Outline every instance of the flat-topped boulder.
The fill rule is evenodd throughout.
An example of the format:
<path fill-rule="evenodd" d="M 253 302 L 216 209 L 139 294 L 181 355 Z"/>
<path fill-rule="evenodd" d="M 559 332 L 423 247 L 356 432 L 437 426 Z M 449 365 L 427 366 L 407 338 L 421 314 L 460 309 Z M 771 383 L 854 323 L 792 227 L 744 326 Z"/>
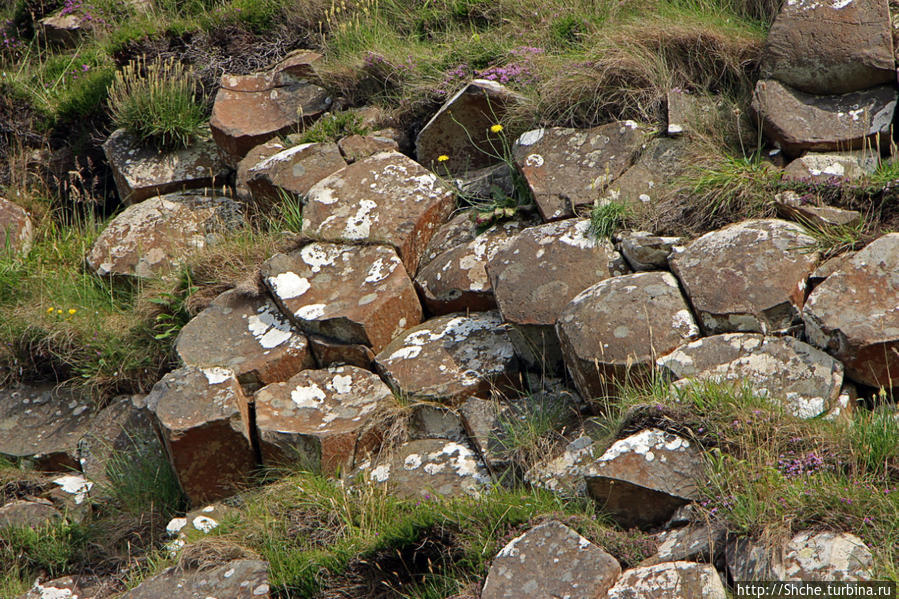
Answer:
<path fill-rule="evenodd" d="M 68 48 L 76 46 L 83 37 L 93 31 L 90 22 L 86 20 L 84 15 L 77 11 L 57 14 L 42 18 L 40 22 L 40 32 L 47 44 L 60 48 Z"/>
<path fill-rule="evenodd" d="M 649 528 L 664 523 L 678 508 L 697 498 L 704 471 L 704 465 L 701 451 L 687 440 L 659 429 L 645 429 L 612 444 L 594 464 L 595 472 L 586 475 L 587 494 L 626 529 L 632 527 Z"/>
<path fill-rule="evenodd" d="M 604 550 L 562 523 L 555 521 L 548 521 L 533 528 L 508 543 L 495 557 L 488 573 L 481 595 L 481 599 L 518 599 L 524 597 L 566 597 L 570 599 L 594 599 L 605 596 L 622 571 L 618 561 Z"/>
<path fill-rule="evenodd" d="M 644 599 L 726 599 L 727 593 L 718 573 L 712 565 L 682 561 L 660 563 L 656 565 L 640 567 L 625 571 L 608 593 L 607 599 L 630 599 L 638 597 Z"/>
<path fill-rule="evenodd" d="M 7 254 L 26 254 L 31 248 L 33 233 L 33 225 L 29 214 L 24 208 L 3 198 L 0 198 L 0 256 Z"/>
<path fill-rule="evenodd" d="M 158 196 L 130 206 L 114 218 L 98 236 L 86 258 L 88 267 L 99 276 L 120 276 L 147 278 L 165 274 L 174 268 L 188 255 L 217 242 L 222 233 L 242 226 L 244 222 L 239 203 L 211 192 L 188 191 Z"/>
<path fill-rule="evenodd" d="M 259 202 L 266 199 L 276 202 L 281 199 L 282 194 L 295 197 L 304 197 L 313 185 L 347 165 L 341 154 L 336 143 L 329 143 L 306 143 L 293 146 L 267 157 L 248 168 L 246 183 L 255 201 Z"/>
<path fill-rule="evenodd" d="M 437 317 L 405 331 L 376 356 L 376 368 L 395 392 L 405 397 L 451 404 L 461 403 L 467 397 L 489 393 L 490 388 L 510 383 L 517 372 L 517 360 L 505 326 L 498 312 L 489 311 L 462 315 L 448 315 Z"/>
<path fill-rule="evenodd" d="M 161 152 L 155 146 L 143 143 L 135 136 L 124 129 L 118 129 L 112 133 L 102 147 L 113 174 L 120 200 L 126 204 L 137 203 L 154 196 L 190 189 L 209 187 L 224 184 L 229 170 L 220 157 L 216 146 L 208 132 L 194 140 L 187 148 Z"/>
<path fill-rule="evenodd" d="M 491 127 L 500 123 L 510 106 L 524 98 L 496 81 L 476 79 L 466 85 L 447 101 L 420 131 L 416 140 L 416 158 L 421 164 L 446 169 L 451 173 L 456 174 L 490 165 L 500 161 L 496 156 L 502 154 L 501 132 L 492 132 Z M 438 164 L 437 158 L 443 154 L 449 159 Z"/>
<path fill-rule="evenodd" d="M 269 465 L 298 462 L 315 471 L 330 473 L 351 468 L 357 453 L 373 449 L 378 439 L 377 431 L 370 430 L 372 417 L 392 399 L 392 392 L 375 374 L 354 366 L 342 366 L 324 370 L 304 370 L 285 382 L 272 384 L 262 388 L 255 395 L 256 426 L 264 464 Z"/>
<path fill-rule="evenodd" d="M 847 376 L 857 382 L 876 387 L 894 387 L 899 385 L 899 282 L 896 275 L 899 270 L 899 234 L 893 233 L 879 238 L 846 260 L 811 293 L 803 311 L 803 319 L 810 342 L 828 352 L 844 364 Z"/>
<path fill-rule="evenodd" d="M 816 183 L 830 182 L 838 184 L 858 179 L 875 171 L 877 167 L 879 156 L 868 151 L 857 151 L 855 152 L 809 152 L 789 163 L 783 173 L 783 180 Z"/>
<path fill-rule="evenodd" d="M 648 137 L 647 131 L 633 121 L 612 122 L 592 129 L 542 128 L 526 132 L 517 139 L 512 149 L 515 162 L 528 183 L 541 216 L 547 221 L 574 216 L 574 207 L 592 204 L 612 182 L 634 163 Z"/>
<path fill-rule="evenodd" d="M 793 337 L 767 337 L 757 334 L 736 333 L 718 335 L 700 339 L 679 348 L 657 361 L 663 374 L 673 379 L 711 380 L 717 382 L 750 381 L 754 391 L 782 404 L 787 411 L 798 417 L 811 418 L 822 414 L 834 406 L 840 393 L 843 380 L 843 366 L 824 352 Z"/>
<path fill-rule="evenodd" d="M 498 250 L 489 261 L 487 267 L 498 307 L 503 317 L 511 326 L 510 333 L 518 355 L 531 367 L 541 368 L 545 363 L 555 369 L 561 362 L 559 343 L 554 326 L 561 312 L 577 294 L 599 281 L 629 272 L 623 260 L 607 240 L 598 241 L 589 233 L 589 219 L 569 219 L 528 228 L 513 237 Z"/>
<path fill-rule="evenodd" d="M 392 455 L 384 457 L 362 469 L 367 480 L 376 485 L 386 485 L 394 495 L 412 499 L 431 499 L 437 497 L 478 496 L 488 488 L 491 483 L 490 475 L 473 450 L 463 443 L 442 439 L 423 439 L 408 442 L 399 447 Z"/>
<path fill-rule="evenodd" d="M 268 563 L 263 561 L 242 559 L 227 562 L 213 567 L 199 570 L 184 570 L 174 567 L 165 569 L 160 573 L 143 581 L 136 587 L 122 595 L 118 599 L 159 599 L 163 597 L 169 597 L 181 599 L 206 599 L 213 597 L 232 599 L 270 599 L 270 591 L 268 575 Z"/>
<path fill-rule="evenodd" d="M 658 198 L 668 184 L 683 174 L 689 161 L 687 157 L 687 144 L 685 140 L 666 137 L 658 137 L 648 142 L 634 164 L 607 186 L 604 193 L 605 199 L 623 203 L 636 209 L 649 204 Z"/>
<path fill-rule="evenodd" d="M 303 214 L 303 232 L 310 237 L 323 241 L 355 243 L 377 243 L 394 247 L 410 274 L 415 272 L 422 254 L 435 229 L 448 218 L 454 207 L 454 194 L 432 173 L 409 158 L 396 152 L 382 152 L 361 161 L 356 162 L 320 181 L 309 190 Z"/>
<path fill-rule="evenodd" d="M 818 262 L 815 240 L 798 225 L 777 219 L 743 221 L 706 234 L 694 241 L 681 251 L 673 253 L 669 261 L 672 271 L 677 275 L 705 333 L 748 332 L 772 333 L 785 331 L 797 321 L 804 301 L 807 278 Z"/>
<path fill-rule="evenodd" d="M 419 323 L 423 314 L 412 283 L 395 251 L 391 248 L 379 246 L 352 246 L 315 242 L 289 254 L 276 254 L 262 265 L 263 280 L 283 313 L 307 333 L 321 335 L 344 343 L 365 345 L 378 352 L 403 330 Z"/>
<path fill-rule="evenodd" d="M 424 251 L 419 263 L 419 270 L 439 255 L 456 247 L 473 240 L 478 236 L 475 211 L 470 209 L 459 212 L 435 230 Z"/>
<path fill-rule="evenodd" d="M 804 92 L 815 94 L 838 94 L 856 91 L 895 81 L 896 76 L 890 16 L 887 0 L 791 0 L 783 4 L 768 34 L 760 65 L 761 77 L 765 79 L 775 79 Z"/>
<path fill-rule="evenodd" d="M 341 154 L 347 163 L 353 163 L 364 159 L 381 152 L 390 151 L 399 151 L 399 146 L 395 140 L 387 137 L 371 135 L 362 135 L 354 134 L 340 139 L 337 143 Z"/>
<path fill-rule="evenodd" d="M 415 284 L 425 306 L 432 315 L 439 315 L 453 312 L 476 311 L 484 311 L 497 308 L 492 287 L 486 270 L 488 262 L 510 238 L 522 229 L 522 224 L 518 221 L 507 221 L 492 227 L 468 242 L 454 247 L 433 258 L 426 266 L 420 268 L 415 278 Z"/>
<path fill-rule="evenodd" d="M 22 385 L 0 389 L 0 456 L 13 459 L 24 458 L 34 462 L 39 469 L 64 471 L 78 468 L 77 449 L 78 440 L 89 430 L 93 408 L 89 400 L 48 386 L 32 387 Z"/>
<path fill-rule="evenodd" d="M 698 337 L 699 330 L 685 301 L 675 278 L 668 272 L 644 272 L 607 279 L 587 288 L 573 299 L 561 313 L 556 326 L 565 362 L 579 392 L 586 398 L 615 395 L 617 383 L 644 381 L 654 367 L 655 359 Z"/>
<path fill-rule="evenodd" d="M 174 470 L 183 490 L 194 505 L 226 497 L 235 493 L 246 483 L 255 465 L 254 453 L 248 440 L 249 434 L 246 427 L 250 421 L 247 401 L 233 372 L 222 368 L 183 367 L 165 375 L 154 387 L 146 399 L 148 408 L 154 412 Z"/>
<path fill-rule="evenodd" d="M 789 155 L 795 156 L 805 151 L 844 151 L 887 146 L 899 92 L 892 84 L 840 95 L 812 95 L 790 88 L 773 79 L 764 79 L 757 83 L 751 107 L 761 123 L 766 137 L 775 142 Z"/>
<path fill-rule="evenodd" d="M 184 365 L 206 368 L 219 367 L 232 370 L 245 390 L 251 392 L 267 384 L 286 380 L 301 370 L 314 367 L 315 362 L 307 339 L 279 310 L 269 297 L 252 297 L 230 290 L 216 297 L 210 305 L 187 323 L 181 330 L 176 340 L 175 350 Z"/>

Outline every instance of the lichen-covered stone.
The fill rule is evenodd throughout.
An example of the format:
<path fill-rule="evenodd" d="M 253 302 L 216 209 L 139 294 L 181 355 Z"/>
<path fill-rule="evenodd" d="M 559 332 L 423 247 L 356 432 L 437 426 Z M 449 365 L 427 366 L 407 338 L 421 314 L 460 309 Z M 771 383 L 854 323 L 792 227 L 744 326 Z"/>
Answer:
<path fill-rule="evenodd" d="M 586 488 L 585 475 L 596 473 L 595 463 L 601 449 L 593 439 L 586 435 L 581 435 L 566 446 L 561 454 L 545 461 L 538 462 L 525 473 L 525 481 L 534 486 L 543 488 L 564 495 L 581 497 L 586 496 Z"/>
<path fill-rule="evenodd" d="M 269 599 L 268 565 L 265 561 L 241 559 L 228 562 L 207 569 L 186 571 L 176 568 L 170 568 L 142 582 L 138 586 L 122 595 L 119 599 L 159 599 L 165 597 L 181 599 L 208 599 L 212 597 L 232 599 Z"/>
<path fill-rule="evenodd" d="M 645 379 L 653 369 L 655 359 L 670 352 L 680 345 L 699 336 L 699 330 L 685 301 L 675 278 L 668 272 L 644 272 L 607 279 L 589 287 L 575 297 L 561 313 L 556 326 L 565 362 L 579 392 L 586 398 L 606 396 L 616 392 L 616 383 L 633 382 Z"/>
<path fill-rule="evenodd" d="M 439 255 L 458 246 L 474 240 L 478 233 L 473 210 L 461 211 L 436 229 L 425 249 L 419 263 L 419 271 Z"/>
<path fill-rule="evenodd" d="M 879 156 L 869 151 L 839 152 L 823 153 L 809 152 L 793 161 L 784 169 L 783 179 L 788 181 L 819 182 L 839 183 L 858 179 L 875 171 L 877 167 Z"/>
<path fill-rule="evenodd" d="M 677 275 L 705 333 L 748 332 L 771 333 L 785 331 L 797 321 L 803 304 L 808 276 L 818 263 L 815 240 L 798 225 L 777 219 L 743 221 L 703 235 L 681 251 L 673 253 L 669 261 L 673 272 Z"/>
<path fill-rule="evenodd" d="M 50 523 L 62 519 L 63 515 L 56 509 L 50 501 L 44 500 L 16 500 L 0 506 L 0 531 L 6 527 L 26 528 L 39 529 Z"/>
<path fill-rule="evenodd" d="M 33 234 L 33 226 L 29 213 L 21 207 L 0 197 L 0 256 L 8 254 L 27 254 L 31 247 Z"/>
<path fill-rule="evenodd" d="M 679 436 L 656 429 L 645 429 L 612 444 L 593 465 L 594 471 L 585 476 L 588 495 L 594 499 L 600 507 L 624 527 L 650 528 L 666 521 L 677 508 L 698 497 L 704 470 L 702 455 L 697 447 Z"/>
<path fill-rule="evenodd" d="M 827 354 L 793 337 L 767 337 L 757 334 L 736 333 L 712 336 L 695 341 L 679 348 L 657 361 L 662 373 L 673 379 L 712 380 L 716 382 L 750 382 L 754 391 L 784 405 L 787 411 L 798 417 L 809 418 L 821 415 L 834 406 L 840 392 L 843 380 L 843 366 Z"/>
<path fill-rule="evenodd" d="M 319 367 L 326 368 L 333 366 L 350 365 L 355 366 L 373 371 L 374 353 L 371 348 L 366 345 L 360 344 L 344 343 L 319 335 L 312 334 L 308 338 L 312 352 Z"/>
<path fill-rule="evenodd" d="M 687 144 L 686 140 L 660 137 L 650 140 L 632 166 L 631 166 L 607 186 L 603 195 L 606 200 L 623 203 L 637 210 L 654 202 L 674 180 L 683 175 L 688 163 L 687 154 Z"/>
<path fill-rule="evenodd" d="M 204 192 L 180 192 L 152 198 L 130 206 L 112 220 L 98 237 L 87 256 L 88 267 L 99 276 L 130 276 L 140 278 L 150 278 L 168 273 L 189 254 L 217 242 L 221 233 L 238 228 L 244 223 L 239 205 L 231 199 Z"/>
<path fill-rule="evenodd" d="M 304 370 L 285 382 L 271 384 L 259 390 L 255 395 L 256 425 L 264 464 L 271 465 L 298 462 L 315 471 L 331 473 L 352 467 L 357 451 L 371 450 L 378 436 L 370 428 L 371 420 L 393 395 L 390 390 L 374 373 L 352 366 L 343 366 L 325 370 Z"/>
<path fill-rule="evenodd" d="M 323 241 L 385 244 L 395 248 L 408 272 L 415 273 L 420 259 L 435 229 L 448 218 L 454 207 L 453 192 L 440 182 L 437 176 L 402 154 L 395 152 L 383 152 L 356 162 L 320 181 L 309 190 L 303 214 L 303 232 L 310 237 Z"/>
<path fill-rule="evenodd" d="M 406 426 L 407 433 L 410 440 L 419 439 L 443 439 L 462 442 L 468 438 L 462 424 L 462 419 L 457 411 L 447 407 L 427 402 L 419 402 L 411 406 Z"/>
<path fill-rule="evenodd" d="M 90 32 L 92 28 L 81 14 L 71 12 L 67 14 L 58 14 L 46 17 L 40 20 L 41 35 L 49 45 L 61 48 L 67 48 L 76 46 L 84 35 Z"/>
<path fill-rule="evenodd" d="M 172 539 L 164 545 L 171 557 L 175 557 L 179 551 L 189 544 L 208 535 L 222 524 L 226 519 L 238 517 L 237 509 L 221 503 L 214 503 L 190 511 L 183 517 L 172 518 L 166 526 L 166 535 Z"/>
<path fill-rule="evenodd" d="M 803 319 L 810 342 L 828 352 L 844 364 L 847 376 L 857 382 L 870 386 L 891 388 L 899 384 L 899 260 L 899 233 L 892 233 L 879 238 L 858 252 L 816 288 L 809 297 L 803 312 Z"/>
<path fill-rule="evenodd" d="M 94 576 L 81 575 L 79 576 L 70 576 L 43 581 L 39 578 L 26 593 L 20 595 L 15 599 L 92 599 L 109 597 L 116 589 L 115 585 L 109 584 Z"/>
<path fill-rule="evenodd" d="M 123 129 L 118 129 L 112 133 L 102 147 L 114 177 L 120 200 L 126 204 L 137 203 L 154 196 L 190 189 L 209 187 L 224 184 L 229 170 L 220 157 L 217 148 L 208 133 L 197 138 L 186 148 L 160 152 L 154 145 L 141 142 L 137 137 Z"/>
<path fill-rule="evenodd" d="M 766 580 L 799 581 L 871 581 L 873 574 L 873 556 L 871 551 L 860 538 L 850 533 L 829 531 L 802 531 L 779 546 L 746 538 L 737 538 L 729 541 L 726 550 L 727 568 L 735 580 L 757 581 Z"/>
<path fill-rule="evenodd" d="M 277 254 L 262 265 L 263 280 L 282 311 L 305 332 L 324 336 L 344 343 L 365 345 L 378 352 L 403 330 L 420 322 L 422 313 L 414 287 L 395 251 L 391 248 L 379 246 L 351 246 L 315 242 L 288 255 Z"/>
<path fill-rule="evenodd" d="M 396 141 L 386 137 L 356 134 L 348 136 L 341 139 L 337 142 L 340 152 L 347 163 L 353 163 L 364 159 L 381 152 L 390 151 L 399 151 L 399 147 Z"/>
<path fill-rule="evenodd" d="M 528 228 L 513 237 L 494 253 L 487 266 L 497 305 L 504 319 L 511 325 L 510 334 L 518 355 L 531 367 L 541 369 L 558 367 L 561 362 L 559 343 L 554 326 L 561 312 L 577 294 L 599 281 L 628 272 L 623 260 L 608 241 L 597 241 L 589 232 L 589 219 L 569 219 Z"/>
<path fill-rule="evenodd" d="M 404 397 L 454 404 L 460 403 L 467 397 L 488 393 L 492 387 L 502 386 L 513 378 L 517 370 L 517 361 L 504 324 L 498 313 L 491 311 L 460 315 L 446 315 L 432 319 L 406 331 L 376 355 L 376 367 L 394 391 Z"/>
<path fill-rule="evenodd" d="M 182 328 L 176 340 L 175 350 L 184 365 L 206 368 L 219 367 L 232 370 L 245 390 L 251 393 L 264 385 L 286 380 L 301 370 L 314 367 L 315 363 L 307 340 L 303 334 L 295 328 L 268 297 L 252 297 L 230 290 L 220 295 L 205 309 Z"/>
<path fill-rule="evenodd" d="M 524 597 L 543 598 L 565 597 L 569 599 L 596 599 L 604 596 L 621 573 L 621 567 L 614 557 L 570 528 L 556 521 L 548 521 L 533 528 L 508 543 L 495 557 L 487 576 L 481 595 L 481 599 L 519 599 Z"/>
<path fill-rule="evenodd" d="M 514 159 L 530 187 L 541 216 L 547 221 L 571 217 L 576 206 L 591 205 L 612 182 L 634 163 L 647 138 L 647 132 L 633 121 L 612 122 L 592 129 L 542 128 L 526 132 L 517 139 L 512 148 Z"/>
<path fill-rule="evenodd" d="M 306 143 L 290 147 L 261 160 L 247 170 L 247 178 L 246 183 L 255 201 L 260 203 L 264 200 L 277 203 L 281 200 L 282 194 L 297 197 L 304 197 L 313 185 L 346 166 L 336 143 Z"/>
<path fill-rule="evenodd" d="M 253 199 L 248 183 L 251 168 L 264 161 L 268 158 L 277 154 L 287 148 L 284 141 L 279 138 L 273 138 L 251 149 L 247 153 L 237 164 L 235 176 L 235 189 L 237 197 L 243 201 L 249 201 Z"/>
<path fill-rule="evenodd" d="M 667 270 L 668 266 L 668 259 L 674 247 L 681 245 L 682 237 L 667 237 L 657 236 L 644 231 L 632 231 L 622 235 L 620 243 L 620 251 L 630 267 L 635 271 Z"/>
<path fill-rule="evenodd" d="M 727 530 L 718 523 L 692 525 L 661 532 L 656 537 L 659 543 L 656 553 L 642 562 L 639 566 L 649 566 L 664 562 L 685 561 L 709 563 L 715 563 L 724 553 Z"/>
<path fill-rule="evenodd" d="M 809 224 L 825 230 L 829 227 L 853 227 L 859 224 L 861 220 L 861 213 L 853 210 L 847 210 L 821 204 L 815 200 L 807 201 L 805 197 L 791 191 L 786 191 L 775 195 L 775 204 L 779 214 L 802 224 Z"/>
<path fill-rule="evenodd" d="M 248 403 L 233 372 L 222 368 L 209 368 L 183 367 L 166 375 L 153 388 L 146 400 L 148 408 L 155 413 L 173 467 L 183 490 L 194 505 L 230 496 L 246 483 L 255 463 L 255 457 L 248 439 L 249 408 Z"/>
<path fill-rule="evenodd" d="M 607 599 L 726 599 L 727 595 L 719 574 L 712 565 L 681 561 L 660 563 L 656 565 L 637 568 L 625 571 L 608 593 Z"/>

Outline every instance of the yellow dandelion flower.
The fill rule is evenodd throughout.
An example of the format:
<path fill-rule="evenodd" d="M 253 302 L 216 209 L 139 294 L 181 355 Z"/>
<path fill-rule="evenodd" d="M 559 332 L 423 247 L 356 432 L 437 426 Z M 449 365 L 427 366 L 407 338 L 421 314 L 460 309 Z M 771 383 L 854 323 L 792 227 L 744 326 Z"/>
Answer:
<path fill-rule="evenodd" d="M 493 133 L 498 133 L 502 131 L 503 131 L 503 126 L 500 124 L 495 124 L 490 127 L 490 131 Z"/>
<path fill-rule="evenodd" d="M 62 314 L 63 312 L 63 310 L 61 309 L 57 309 L 57 314 Z"/>
<path fill-rule="evenodd" d="M 77 309 L 73 308 L 72 308 L 68 310 L 68 314 L 70 315 L 74 315 L 77 311 Z"/>
<path fill-rule="evenodd" d="M 437 157 L 437 162 L 444 162 L 449 160 L 449 156 L 444 154 Z"/>
<path fill-rule="evenodd" d="M 48 308 L 47 309 L 47 313 L 49 314 L 54 312 L 54 308 L 52 306 Z"/>

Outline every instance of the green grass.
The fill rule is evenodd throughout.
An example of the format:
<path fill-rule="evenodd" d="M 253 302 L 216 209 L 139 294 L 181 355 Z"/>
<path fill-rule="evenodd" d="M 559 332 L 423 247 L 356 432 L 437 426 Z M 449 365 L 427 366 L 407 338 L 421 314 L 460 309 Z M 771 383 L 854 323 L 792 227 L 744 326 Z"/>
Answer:
<path fill-rule="evenodd" d="M 623 227 L 629 216 L 630 212 L 628 205 L 624 202 L 612 200 L 607 202 L 598 204 L 591 210 L 590 219 L 589 232 L 598 240 L 610 240 L 613 234 Z"/>
<path fill-rule="evenodd" d="M 304 130 L 300 135 L 299 143 L 322 143 L 329 142 L 333 143 L 346 136 L 355 135 L 366 135 L 370 132 L 367 127 L 363 125 L 361 117 L 355 112 L 345 111 L 326 115 Z"/>

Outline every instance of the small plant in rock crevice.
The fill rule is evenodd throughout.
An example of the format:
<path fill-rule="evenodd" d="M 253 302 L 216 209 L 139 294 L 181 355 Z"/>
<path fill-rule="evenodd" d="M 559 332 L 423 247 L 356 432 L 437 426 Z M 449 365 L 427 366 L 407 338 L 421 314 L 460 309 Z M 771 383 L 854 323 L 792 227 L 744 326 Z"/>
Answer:
<path fill-rule="evenodd" d="M 589 232 L 598 240 L 609 240 L 615 232 L 622 228 L 626 222 L 630 214 L 629 206 L 623 202 L 614 200 L 603 202 L 597 202 L 591 211 L 590 218 Z"/>

